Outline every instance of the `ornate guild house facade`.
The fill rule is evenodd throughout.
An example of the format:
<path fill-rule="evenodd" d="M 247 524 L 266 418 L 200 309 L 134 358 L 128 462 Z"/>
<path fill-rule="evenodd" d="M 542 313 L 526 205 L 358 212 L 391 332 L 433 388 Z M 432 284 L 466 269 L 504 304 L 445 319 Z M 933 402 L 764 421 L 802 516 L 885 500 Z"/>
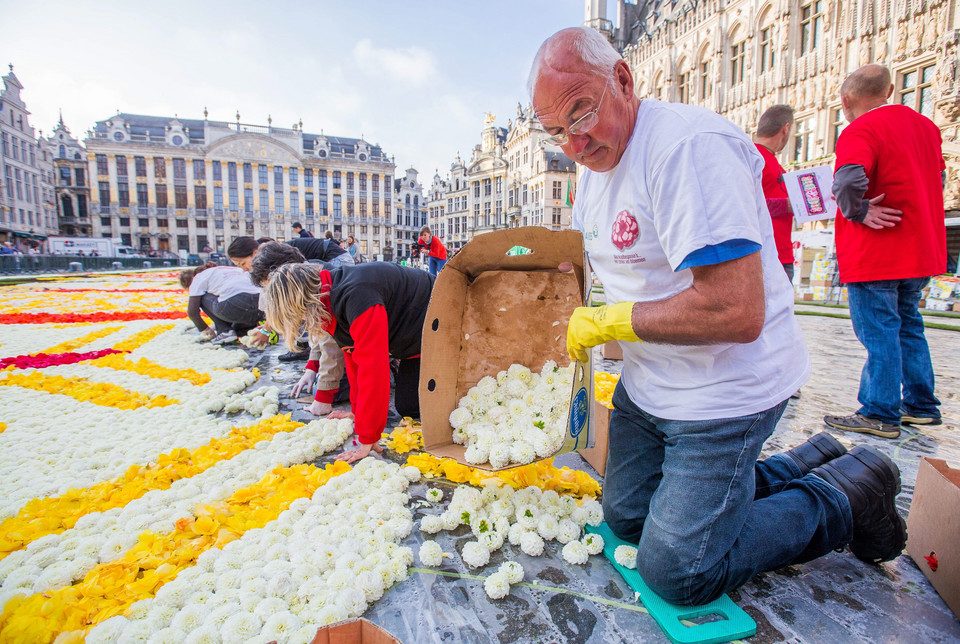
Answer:
<path fill-rule="evenodd" d="M 960 86 L 958 75 L 958 46 L 960 39 L 956 0 L 798 0 L 618 1 L 616 19 L 608 21 L 603 0 L 587 0 L 585 24 L 606 33 L 633 70 L 639 97 L 695 104 L 719 112 L 753 136 L 760 114 L 774 104 L 785 103 L 795 107 L 796 128 L 793 140 L 782 153 L 781 161 L 788 170 L 832 163 L 837 138 L 844 125 L 838 88 L 845 77 L 859 66 L 873 62 L 887 66 L 893 74 L 895 90 L 891 100 L 911 107 L 932 119 L 941 128 L 948 171 L 945 198 L 947 211 L 960 209 Z"/>
<path fill-rule="evenodd" d="M 223 252 L 233 238 L 245 235 L 286 239 L 293 237 L 292 223 L 299 223 L 317 237 L 329 229 L 339 240 L 353 233 L 365 255 L 381 254 L 392 236 L 391 204 L 394 163 L 380 147 L 359 139 L 304 133 L 300 123 L 289 129 L 257 125 L 235 123 L 207 120 L 205 111 L 203 120 L 121 114 L 97 123 L 86 139 L 93 236 L 116 237 L 136 248 L 188 253 Z"/>

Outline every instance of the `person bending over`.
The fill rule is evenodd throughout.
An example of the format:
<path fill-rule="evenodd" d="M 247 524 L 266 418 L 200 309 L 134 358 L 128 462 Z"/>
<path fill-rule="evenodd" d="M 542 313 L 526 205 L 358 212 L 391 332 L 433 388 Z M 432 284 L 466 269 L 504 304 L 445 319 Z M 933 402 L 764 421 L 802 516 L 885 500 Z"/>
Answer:
<path fill-rule="evenodd" d="M 234 343 L 238 337 L 250 329 L 256 327 L 260 319 L 260 313 L 257 305 L 260 289 L 252 284 L 244 271 L 235 267 L 217 266 L 209 267 L 207 265 L 181 271 L 179 278 L 180 285 L 189 291 L 188 316 L 205 340 L 211 340 L 215 344 Z M 216 332 L 212 331 L 200 316 L 201 309 L 213 320 Z"/>

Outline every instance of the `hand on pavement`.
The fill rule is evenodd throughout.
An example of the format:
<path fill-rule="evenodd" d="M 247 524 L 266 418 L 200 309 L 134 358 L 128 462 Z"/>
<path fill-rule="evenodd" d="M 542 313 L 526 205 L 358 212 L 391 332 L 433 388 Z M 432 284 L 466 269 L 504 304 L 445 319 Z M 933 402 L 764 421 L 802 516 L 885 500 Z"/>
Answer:
<path fill-rule="evenodd" d="M 269 336 L 262 333 L 257 329 L 252 329 L 248 334 L 251 339 L 251 344 L 258 348 L 262 348 L 266 346 L 269 342 Z"/>
<path fill-rule="evenodd" d="M 315 400 L 309 405 L 303 408 L 316 416 L 320 416 L 330 414 L 332 410 L 332 405 L 328 403 L 324 403 Z"/>
<path fill-rule="evenodd" d="M 870 228 L 878 230 L 885 228 L 894 227 L 901 219 L 902 211 L 897 209 L 881 206 L 879 205 L 886 197 L 885 193 L 877 196 L 869 200 L 869 205 L 867 213 L 862 223 Z"/>
<path fill-rule="evenodd" d="M 291 391 L 291 398 L 298 398 L 303 393 L 311 393 L 313 389 L 313 385 L 317 376 L 317 372 L 310 369 L 305 369 L 304 373 L 295 385 Z"/>
<path fill-rule="evenodd" d="M 335 410 L 328 414 L 327 417 L 329 419 L 354 419 L 354 413 L 341 410 Z"/>
<path fill-rule="evenodd" d="M 209 341 L 216 337 L 216 333 L 214 329 L 209 326 L 200 332 L 201 342 Z"/>
<path fill-rule="evenodd" d="M 586 362 L 588 358 L 588 349 L 611 340 L 618 340 L 636 342 L 641 341 L 634 332 L 632 326 L 632 313 L 634 302 L 621 302 L 613 305 L 596 307 L 577 307 L 570 318 L 567 331 L 567 350 L 571 359 Z"/>
<path fill-rule="evenodd" d="M 369 455 L 371 451 L 375 451 L 377 453 L 382 453 L 383 449 L 379 444 L 375 443 L 370 445 L 362 444 L 356 449 L 342 452 L 335 460 L 351 463 L 362 459 Z"/>

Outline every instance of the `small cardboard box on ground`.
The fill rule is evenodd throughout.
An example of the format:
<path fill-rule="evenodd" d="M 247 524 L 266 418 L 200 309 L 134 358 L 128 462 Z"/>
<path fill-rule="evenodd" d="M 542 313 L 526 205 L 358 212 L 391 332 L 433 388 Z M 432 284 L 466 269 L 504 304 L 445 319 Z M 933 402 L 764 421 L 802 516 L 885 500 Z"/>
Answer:
<path fill-rule="evenodd" d="M 594 443 L 592 447 L 579 449 L 579 453 L 597 472 L 601 476 L 605 476 L 605 471 L 608 455 L 608 445 L 609 427 L 612 410 L 599 402 L 593 401 L 591 420 L 594 432 Z"/>
<path fill-rule="evenodd" d="M 908 553 L 956 616 L 960 619 L 960 469 L 950 467 L 944 460 L 923 458 L 919 466 L 913 498 L 908 518 L 908 539 L 906 547 Z"/>
<path fill-rule="evenodd" d="M 449 417 L 461 398 L 485 376 L 492 376 L 516 363 L 537 371 L 550 359 L 563 366 L 569 363 L 566 347 L 566 326 L 574 308 L 585 305 L 590 282 L 586 273 L 582 235 L 577 231 L 551 231 L 537 225 L 488 233 L 475 237 L 443 267 L 436 280 L 423 329 L 420 384 L 419 389 L 424 450 L 436 456 L 453 458 L 462 464 L 492 470 L 490 464 L 467 464 L 464 446 L 453 443 Z M 574 376 L 565 442 L 557 454 L 593 445 L 590 416 L 593 382 L 590 363 L 579 363 Z M 574 264 L 572 273 L 561 273 L 557 267 L 565 261 Z M 516 254 L 518 246 L 532 252 Z"/>
<path fill-rule="evenodd" d="M 311 644 L 402 644 L 400 640 L 378 626 L 363 618 L 357 618 L 333 624 L 319 628 Z"/>

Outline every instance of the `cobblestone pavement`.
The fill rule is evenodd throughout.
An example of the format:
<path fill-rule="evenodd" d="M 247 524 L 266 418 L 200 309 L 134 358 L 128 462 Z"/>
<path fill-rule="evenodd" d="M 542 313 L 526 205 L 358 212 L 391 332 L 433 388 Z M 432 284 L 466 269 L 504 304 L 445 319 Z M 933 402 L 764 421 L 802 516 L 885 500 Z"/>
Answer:
<path fill-rule="evenodd" d="M 479 571 L 466 569 L 457 553 L 471 537 L 463 527 L 458 532 L 437 534 L 437 540 L 450 556 L 439 570 L 413 570 L 409 579 L 393 588 L 364 615 L 409 644 L 432 642 L 667 642 L 665 636 L 617 573 L 602 558 L 594 557 L 583 568 L 564 563 L 554 542 L 542 557 L 530 558 L 508 545 L 492 555 L 490 566 Z M 759 575 L 730 596 L 758 622 L 758 632 L 749 642 L 837 643 L 856 642 L 960 642 L 960 624 L 907 554 L 881 566 L 869 566 L 845 552 L 833 553 L 812 562 Z M 767 456 L 791 447 L 824 430 L 823 415 L 855 412 L 859 375 L 866 356 L 847 319 L 803 315 L 798 317 L 812 355 L 813 373 L 799 400 L 792 400 L 764 451 Z M 960 466 L 960 334 L 954 331 L 927 329 L 945 424 L 921 429 L 905 427 L 899 439 L 890 440 L 836 431 L 831 432 L 848 447 L 867 443 L 891 456 L 901 469 L 903 487 L 897 506 L 905 516 L 909 511 L 920 458 L 930 455 Z M 508 598 L 495 602 L 486 599 L 481 579 L 507 558 L 523 563 L 526 585 L 514 586 Z M 274 347 L 259 359 L 264 384 L 276 383 L 284 394 L 298 377 L 302 363 L 278 365 L 275 356 L 282 351 Z M 593 471 L 577 455 L 563 455 L 556 463 Z M 423 537 L 417 530 L 405 542 L 416 552 Z M 602 360 L 597 368 L 617 372 L 620 363 Z M 423 497 L 424 483 L 411 487 L 412 498 Z M 425 512 L 414 502 L 415 519 Z M 297 411 L 293 418 L 305 420 L 305 413 Z"/>

